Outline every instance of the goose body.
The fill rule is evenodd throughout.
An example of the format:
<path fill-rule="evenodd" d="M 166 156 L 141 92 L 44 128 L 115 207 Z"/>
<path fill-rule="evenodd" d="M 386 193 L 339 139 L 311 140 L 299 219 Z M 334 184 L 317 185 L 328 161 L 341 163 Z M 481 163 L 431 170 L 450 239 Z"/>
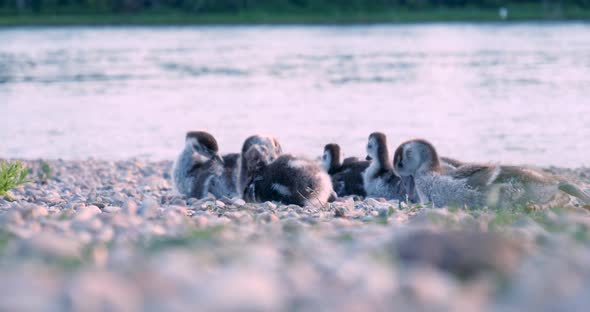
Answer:
<path fill-rule="evenodd" d="M 372 161 L 363 174 L 363 184 L 367 197 L 373 197 L 391 199 L 396 199 L 402 201 L 408 200 L 415 201 L 414 184 L 411 177 L 401 177 L 394 172 L 391 161 L 389 158 L 389 151 L 386 137 L 383 133 L 375 132 L 370 135 L 367 146 L 367 159 Z"/>
<path fill-rule="evenodd" d="M 447 172 L 442 169 L 441 162 L 433 145 L 424 140 L 411 140 L 400 145 L 395 152 L 394 163 L 396 172 L 402 176 L 413 176 L 418 194 L 421 203 L 431 203 L 438 207 L 453 205 L 477 207 L 477 206 L 504 207 L 518 205 L 522 205 L 538 207 L 565 205 L 569 203 L 569 194 L 585 202 L 587 195 L 577 187 L 561 178 L 532 168 L 491 164 L 465 164 Z"/>
<path fill-rule="evenodd" d="M 324 153 L 322 157 L 322 166 L 327 171 L 331 178 L 334 190 L 338 196 L 346 196 L 353 195 L 366 196 L 363 179 L 363 174 L 369 165 L 369 161 L 362 161 L 355 157 L 350 157 L 341 161 L 342 155 L 341 157 L 340 147 L 336 144 L 327 144 L 324 149 Z"/>
<path fill-rule="evenodd" d="M 255 146 L 248 151 L 246 155 L 248 178 L 248 182 L 245 188 L 243 198 L 248 202 L 254 202 L 275 201 L 287 204 L 294 204 L 302 206 L 311 205 L 323 205 L 333 198 L 332 184 L 329 175 L 318 165 L 313 161 L 289 155 L 282 155 L 272 162 L 267 162 L 265 151 L 260 151 L 260 146 Z"/>
<path fill-rule="evenodd" d="M 234 197 L 238 195 L 234 179 L 236 167 L 237 154 L 232 154 L 220 157 L 218 153 L 218 146 L 214 137 L 209 133 L 202 131 L 193 131 L 187 133 L 184 147 L 177 159 L 173 168 L 173 178 L 175 186 L 178 192 L 188 197 L 201 198 L 205 197 L 210 193 L 217 197 L 227 196 L 228 197 Z M 224 160 L 228 161 L 227 165 Z"/>

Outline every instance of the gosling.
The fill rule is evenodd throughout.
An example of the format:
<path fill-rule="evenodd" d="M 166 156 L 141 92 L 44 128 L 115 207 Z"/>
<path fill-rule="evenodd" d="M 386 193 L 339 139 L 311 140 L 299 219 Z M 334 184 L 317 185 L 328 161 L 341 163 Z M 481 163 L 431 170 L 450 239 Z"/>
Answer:
<path fill-rule="evenodd" d="M 421 203 L 432 203 L 436 208 L 451 205 L 476 207 L 480 206 L 499 207 L 505 207 L 513 205 L 521 205 L 538 209 L 558 205 L 568 205 L 570 198 L 566 194 L 579 198 L 582 202 L 590 203 L 590 197 L 579 188 L 559 177 L 533 169 L 515 166 L 506 166 L 490 164 L 465 164 L 453 170 L 444 173 L 436 150 L 432 144 L 425 140 L 417 139 L 404 142 L 396 149 L 394 157 L 394 169 L 401 177 L 413 177 L 417 193 Z"/>

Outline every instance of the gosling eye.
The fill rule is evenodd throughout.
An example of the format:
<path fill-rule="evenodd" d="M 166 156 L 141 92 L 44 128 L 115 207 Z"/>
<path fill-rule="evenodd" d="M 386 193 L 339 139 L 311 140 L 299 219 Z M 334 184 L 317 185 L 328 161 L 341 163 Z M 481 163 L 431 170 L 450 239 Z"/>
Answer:
<path fill-rule="evenodd" d="M 324 154 L 322 157 L 323 160 L 326 160 L 327 158 L 328 157 Z"/>

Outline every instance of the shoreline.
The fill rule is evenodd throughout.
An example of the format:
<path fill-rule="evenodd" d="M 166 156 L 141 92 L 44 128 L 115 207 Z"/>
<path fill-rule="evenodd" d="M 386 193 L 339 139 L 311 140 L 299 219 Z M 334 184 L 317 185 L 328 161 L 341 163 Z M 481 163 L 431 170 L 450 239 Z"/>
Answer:
<path fill-rule="evenodd" d="M 166 25 L 170 26 L 209 25 L 232 26 L 251 25 L 353 25 L 394 24 L 433 23 L 455 22 L 462 23 L 498 23 L 531 22 L 541 23 L 548 22 L 590 22 L 590 9 L 586 9 L 566 7 L 561 13 L 556 14 L 545 11 L 541 6 L 520 6 L 508 6 L 509 12 L 508 18 L 504 20 L 499 17 L 498 9 L 484 9 L 470 8 L 409 10 L 405 9 L 378 11 L 369 11 L 353 12 L 349 11 L 307 12 L 246 11 L 233 14 L 229 13 L 213 14 L 209 13 L 195 14 L 174 11 L 170 12 L 143 12 L 132 14 L 115 14 L 111 13 L 99 14 L 86 14 L 82 13 L 68 14 L 62 13 L 58 14 L 42 13 L 36 15 L 28 13 L 22 14 L 0 14 L 0 27 L 37 26 L 155 26 Z"/>

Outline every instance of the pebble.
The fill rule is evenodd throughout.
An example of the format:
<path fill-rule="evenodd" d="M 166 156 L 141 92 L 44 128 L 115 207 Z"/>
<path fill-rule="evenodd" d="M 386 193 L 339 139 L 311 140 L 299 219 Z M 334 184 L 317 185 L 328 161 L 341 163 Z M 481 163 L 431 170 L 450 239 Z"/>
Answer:
<path fill-rule="evenodd" d="M 76 211 L 76 220 L 81 221 L 83 221 L 88 220 L 92 218 L 96 215 L 100 214 L 103 212 L 97 206 L 91 205 L 89 206 L 85 206 L 79 207 Z"/>
<path fill-rule="evenodd" d="M 139 311 L 141 306 L 141 296 L 135 284 L 127 280 L 120 276 L 107 271 L 85 271 L 76 276 L 67 289 L 66 296 L 70 311 L 87 311 L 91 312 L 108 311 L 116 312 Z"/>
<path fill-rule="evenodd" d="M 23 218 L 20 212 L 16 209 L 10 209 L 10 210 L 0 215 L 0 224 L 9 225 L 7 224 L 15 225 L 19 225 L 23 224 Z"/>
<path fill-rule="evenodd" d="M 345 207 L 336 207 L 334 216 L 338 218 L 346 218 L 348 214 L 348 209 Z"/>
<path fill-rule="evenodd" d="M 35 219 L 40 217 L 44 217 L 48 215 L 48 209 L 46 206 L 34 205 L 30 205 L 23 211 L 23 215 L 26 217 L 34 218 Z"/>
<path fill-rule="evenodd" d="M 277 208 L 277 205 L 275 203 L 268 201 L 263 204 L 263 205 L 267 207 L 269 209 L 273 210 Z"/>
<path fill-rule="evenodd" d="M 125 201 L 122 208 L 127 214 L 132 215 L 136 214 L 138 209 L 137 203 L 134 201 L 129 199 Z"/>
<path fill-rule="evenodd" d="M 270 212 L 266 212 L 257 216 L 257 222 L 261 223 L 265 223 L 276 222 L 280 220 L 274 213 Z"/>
<path fill-rule="evenodd" d="M 21 252 L 27 255 L 38 254 L 61 259 L 78 259 L 80 256 L 80 244 L 75 240 L 59 235 L 48 232 L 49 233 L 36 234 L 26 241 L 22 242 L 24 243 Z"/>
<path fill-rule="evenodd" d="M 373 198 L 366 198 L 364 201 L 364 203 L 371 207 L 377 207 L 381 206 L 382 203 Z"/>
<path fill-rule="evenodd" d="M 243 199 L 239 198 L 236 198 L 232 199 L 233 204 L 240 207 L 246 205 L 246 203 Z"/>
<path fill-rule="evenodd" d="M 122 211 L 122 209 L 121 207 L 113 206 L 106 206 L 103 210 L 104 212 L 111 213 L 118 213 Z"/>
<path fill-rule="evenodd" d="M 149 197 L 145 197 L 142 202 L 140 207 L 137 211 L 138 214 L 144 217 L 148 218 L 155 217 L 157 214 L 159 210 L 159 204 L 153 199 Z"/>
<path fill-rule="evenodd" d="M 97 219 L 93 219 L 81 220 L 75 219 L 71 221 L 70 226 L 71 230 L 75 231 L 77 233 L 89 230 L 91 230 L 92 224 L 91 226 L 91 221 L 94 220 L 98 220 L 98 217 Z"/>

